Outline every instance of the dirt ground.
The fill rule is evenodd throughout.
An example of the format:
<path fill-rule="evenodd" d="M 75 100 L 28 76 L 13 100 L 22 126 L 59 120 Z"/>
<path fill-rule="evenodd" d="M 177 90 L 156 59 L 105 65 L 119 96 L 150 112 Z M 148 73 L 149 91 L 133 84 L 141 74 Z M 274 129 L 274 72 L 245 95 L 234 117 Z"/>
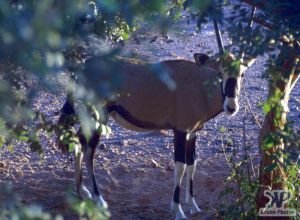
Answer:
<path fill-rule="evenodd" d="M 106 148 L 98 149 L 95 161 L 96 176 L 101 192 L 108 203 L 112 215 L 111 220 L 156 220 L 173 219 L 175 215 L 170 212 L 173 184 L 173 148 L 171 131 L 138 133 L 126 130 L 111 122 L 112 133 L 109 138 L 102 137 L 102 141 L 106 144 Z M 53 213 L 62 213 L 67 220 L 78 219 L 66 204 L 64 197 L 68 188 L 73 188 L 73 174 L 72 155 L 61 154 L 56 148 L 56 143 L 42 134 L 43 146 L 45 150 L 45 157 L 42 162 L 35 153 L 31 153 L 28 147 L 19 141 L 14 145 L 15 153 L 9 153 L 6 148 L 0 150 L 0 187 L 7 183 L 12 184 L 13 191 L 21 196 L 24 203 L 37 203 L 43 205 L 44 209 Z M 257 136 L 259 129 L 249 110 L 245 115 L 246 96 L 243 90 L 240 101 L 241 107 L 239 114 L 230 118 L 223 113 L 206 124 L 203 130 L 198 132 L 197 146 L 198 162 L 194 184 L 195 198 L 203 212 L 188 218 L 192 220 L 201 219 L 214 219 L 215 210 L 220 203 L 219 194 L 225 187 L 224 182 L 230 171 L 225 161 L 221 148 L 221 142 L 227 138 L 232 138 L 234 145 L 225 149 L 229 154 L 235 147 L 238 151 L 242 151 L 242 141 L 243 115 L 246 119 L 247 144 L 254 160 L 258 158 Z M 124 54 L 145 60 L 156 61 L 170 59 L 193 59 L 194 52 L 217 52 L 217 46 L 213 30 L 209 25 L 200 33 L 195 33 L 195 24 L 188 25 L 185 21 L 180 21 L 169 34 L 169 40 L 166 41 L 159 37 L 155 42 L 150 42 L 157 33 L 144 31 L 139 36 L 140 44 L 132 40 L 125 43 Z M 261 56 L 246 74 L 244 85 L 251 106 L 261 124 L 263 119 L 262 110 L 259 106 L 267 95 L 267 82 L 261 76 L 265 59 Z M 43 110 L 50 119 L 57 120 L 56 112 L 60 109 L 65 98 L 65 92 L 55 93 L 41 89 L 33 107 Z M 290 105 L 292 118 L 296 120 L 300 114 L 299 109 L 300 97 L 299 86 L 298 84 Z M 227 128 L 226 135 L 220 131 L 221 126 Z M 183 209 L 188 213 L 188 207 L 183 202 Z M 57 77 L 64 77 L 65 73 L 57 73 Z M 1 201 L 9 199 L 0 196 Z M 184 193 L 180 199 L 184 202 Z M 225 35 L 225 45 L 227 40 Z"/>

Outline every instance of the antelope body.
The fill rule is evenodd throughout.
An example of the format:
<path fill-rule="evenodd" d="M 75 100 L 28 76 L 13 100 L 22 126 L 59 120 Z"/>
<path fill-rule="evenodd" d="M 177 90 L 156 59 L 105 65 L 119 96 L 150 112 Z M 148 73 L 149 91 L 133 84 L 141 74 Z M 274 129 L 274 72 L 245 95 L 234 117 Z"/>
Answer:
<path fill-rule="evenodd" d="M 116 122 L 123 126 L 132 130 L 141 131 L 167 129 L 172 129 L 174 133 L 174 151 L 175 173 L 174 190 L 172 202 L 172 209 L 175 211 L 176 219 L 187 219 L 181 207 L 180 198 L 181 182 L 186 169 L 187 172 L 186 202 L 191 205 L 190 213 L 193 214 L 201 211 L 195 201 L 193 193 L 193 178 L 196 167 L 196 136 L 195 132 L 203 127 L 204 123 L 219 114 L 224 110 L 231 115 L 235 114 L 239 108 L 238 105 L 238 98 L 243 68 L 239 68 L 235 73 L 229 72 L 226 66 L 236 59 L 232 56 L 228 55 L 225 60 L 211 60 L 207 55 L 201 54 L 195 55 L 196 63 L 186 60 L 170 60 L 155 64 L 150 64 L 126 62 L 121 62 L 120 69 L 120 73 L 123 79 L 123 85 L 119 91 L 115 99 L 108 101 L 105 107 L 109 115 L 113 117 Z M 92 198 L 101 206 L 107 206 L 104 200 L 98 190 L 94 174 L 93 161 L 96 147 L 100 138 L 100 134 L 95 130 L 90 140 L 86 140 L 80 129 L 77 134 L 81 145 L 75 149 L 75 181 L 77 193 L 84 197 Z M 170 76 L 175 86 L 171 87 L 161 81 L 155 72 L 158 67 Z M 90 184 L 92 189 L 91 193 L 85 186 L 82 180 L 82 160 L 85 159 Z M 66 115 L 75 112 L 72 102 L 68 99 L 62 110 L 63 113 L 59 121 L 61 122 Z M 93 71 L 97 71 L 98 58 L 92 58 L 85 63 L 85 72 Z"/>
<path fill-rule="evenodd" d="M 206 121 L 223 111 L 222 100 L 223 99 L 219 81 L 220 75 L 215 69 L 205 67 L 200 69 L 194 62 L 186 60 L 171 60 L 164 61 L 159 64 L 162 70 L 166 72 L 175 83 L 175 88 L 171 89 L 163 82 L 156 75 L 151 64 L 142 65 L 138 64 L 127 63 L 122 66 L 123 87 L 118 98 L 108 105 L 108 110 L 116 121 L 123 126 L 132 130 L 167 129 L 174 129 L 184 132 L 192 132 L 201 128 Z M 92 63 L 97 61 L 88 61 Z"/>

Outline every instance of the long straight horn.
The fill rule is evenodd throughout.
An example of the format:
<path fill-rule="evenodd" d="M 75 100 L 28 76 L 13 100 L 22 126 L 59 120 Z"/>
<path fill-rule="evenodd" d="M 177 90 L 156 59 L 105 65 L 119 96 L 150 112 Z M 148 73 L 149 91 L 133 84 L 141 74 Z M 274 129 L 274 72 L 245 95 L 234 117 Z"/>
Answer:
<path fill-rule="evenodd" d="M 219 49 L 219 52 L 222 56 L 224 53 L 224 47 L 221 36 L 220 30 L 216 19 L 214 18 L 213 17 L 213 21 L 216 37 Z"/>
<path fill-rule="evenodd" d="M 254 5 L 251 12 L 250 18 L 248 22 L 248 26 L 250 29 L 253 25 L 255 15 L 256 11 L 256 7 Z M 242 46 L 242 49 L 240 53 L 241 60 L 243 60 L 246 46 L 244 43 Z"/>

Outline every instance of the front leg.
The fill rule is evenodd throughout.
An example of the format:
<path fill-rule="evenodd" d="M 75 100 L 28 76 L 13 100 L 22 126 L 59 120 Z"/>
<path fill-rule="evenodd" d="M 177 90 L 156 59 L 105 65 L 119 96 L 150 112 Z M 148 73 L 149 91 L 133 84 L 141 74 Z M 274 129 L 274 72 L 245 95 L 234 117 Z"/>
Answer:
<path fill-rule="evenodd" d="M 187 183 L 186 192 L 186 203 L 190 204 L 192 206 L 190 212 L 191 214 L 195 214 L 196 213 L 201 212 L 201 210 L 196 203 L 193 194 L 193 179 L 196 167 L 196 162 L 197 164 L 196 157 L 196 149 L 195 151 L 196 143 L 196 135 L 195 133 L 191 133 L 187 136 L 186 151 L 187 173 L 187 180 L 186 185 Z"/>
<path fill-rule="evenodd" d="M 174 191 L 171 209 L 175 212 L 176 216 L 175 220 L 187 219 L 187 218 L 182 209 L 180 202 L 180 196 L 181 182 L 186 168 L 185 157 L 186 134 L 187 133 L 174 130 L 174 154 L 175 168 L 174 173 L 175 171 Z"/>

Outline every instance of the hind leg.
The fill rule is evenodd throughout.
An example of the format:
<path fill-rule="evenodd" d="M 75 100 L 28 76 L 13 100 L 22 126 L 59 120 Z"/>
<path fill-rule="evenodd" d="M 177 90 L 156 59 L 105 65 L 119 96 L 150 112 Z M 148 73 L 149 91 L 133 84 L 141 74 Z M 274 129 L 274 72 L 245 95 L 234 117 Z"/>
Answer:
<path fill-rule="evenodd" d="M 76 143 L 74 153 L 75 158 L 74 162 L 75 174 L 75 188 L 78 195 L 85 199 L 92 199 L 92 196 L 88 189 L 85 186 L 83 182 L 82 170 L 82 166 L 83 154 L 81 145 L 77 144 Z"/>
<path fill-rule="evenodd" d="M 187 183 L 186 192 L 186 203 L 190 204 L 191 206 L 191 208 L 190 213 L 193 214 L 200 212 L 201 212 L 201 210 L 196 203 L 194 198 L 193 191 L 193 181 L 194 175 L 196 168 L 196 153 L 195 149 L 196 145 L 196 135 L 195 133 L 191 133 L 187 136 L 186 151 L 187 173 L 187 180 L 186 185 Z"/>
<path fill-rule="evenodd" d="M 87 169 L 89 184 L 92 190 L 91 191 L 92 199 L 102 208 L 107 208 L 107 204 L 100 193 L 99 192 L 96 181 L 94 171 L 94 159 L 96 147 L 100 138 L 100 133 L 95 131 L 92 136 L 90 140 L 87 142 L 83 135 L 80 135 L 80 142 L 84 145 L 83 149 L 84 153 L 83 157 L 85 161 L 85 164 Z"/>

